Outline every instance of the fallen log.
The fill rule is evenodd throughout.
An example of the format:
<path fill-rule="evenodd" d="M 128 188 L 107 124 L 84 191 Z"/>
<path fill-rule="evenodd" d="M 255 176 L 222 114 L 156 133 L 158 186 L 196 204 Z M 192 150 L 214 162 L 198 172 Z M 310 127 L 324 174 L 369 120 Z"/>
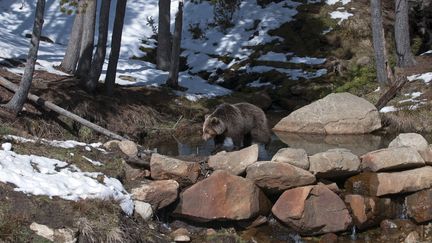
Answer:
<path fill-rule="evenodd" d="M 393 85 L 380 97 L 375 106 L 377 107 L 378 111 L 382 109 L 389 101 L 393 99 L 396 95 L 403 87 L 407 82 L 409 80 L 405 77 L 403 78 L 399 78 L 397 83 Z"/>
<path fill-rule="evenodd" d="M 127 140 L 127 139 L 102 127 L 91 122 L 81 117 L 62 108 L 33 94 L 29 93 L 27 99 L 34 102 L 40 106 L 46 108 L 75 121 L 97 132 L 109 137 L 113 139 L 122 140 Z M 0 77 L 0 85 L 13 92 L 15 92 L 18 90 L 18 86 L 2 77 Z"/>

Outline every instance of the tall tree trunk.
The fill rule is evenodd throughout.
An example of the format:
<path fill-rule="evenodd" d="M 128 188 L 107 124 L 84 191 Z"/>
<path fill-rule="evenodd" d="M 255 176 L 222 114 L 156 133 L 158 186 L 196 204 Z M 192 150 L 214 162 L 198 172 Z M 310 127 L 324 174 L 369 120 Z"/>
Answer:
<path fill-rule="evenodd" d="M 86 2 L 85 0 L 79 1 L 78 11 L 75 17 L 72 29 L 68 43 L 65 55 L 61 63 L 59 68 L 63 71 L 72 74 L 74 73 L 77 65 L 80 54 L 81 45 L 82 33 L 84 18 L 84 14 Z"/>
<path fill-rule="evenodd" d="M 171 49 L 171 44 L 170 21 L 170 8 L 171 0 L 159 0 L 159 10 L 158 33 L 158 38 L 157 55 L 156 60 L 157 64 L 157 68 L 166 71 L 168 71 L 170 67 Z"/>
<path fill-rule="evenodd" d="M 109 16 L 110 10 L 111 0 L 103 0 L 101 4 L 99 19 L 99 33 L 97 47 L 91 66 L 89 78 L 86 82 L 86 87 L 88 91 L 93 92 L 95 89 L 99 80 L 102 70 L 106 54 L 106 48 L 108 33 Z"/>
<path fill-rule="evenodd" d="M 120 51 L 122 34 L 126 7 L 127 0 L 117 0 L 116 11 L 116 15 L 115 17 L 113 31 L 111 45 L 111 50 L 106 77 L 105 84 L 106 93 L 109 95 L 113 94 L 116 76 L 117 67 Z"/>
<path fill-rule="evenodd" d="M 10 101 L 5 105 L 5 108 L 11 111 L 16 115 L 21 111 L 27 98 L 31 85 L 36 62 L 40 39 L 44 18 L 45 0 L 38 0 L 36 8 L 35 18 L 32 35 L 29 51 L 25 67 L 24 73 L 22 77 L 18 91 L 14 95 Z"/>
<path fill-rule="evenodd" d="M 169 77 L 166 84 L 171 87 L 174 88 L 179 88 L 178 80 L 179 68 L 180 51 L 182 31 L 183 13 L 183 2 L 180 0 L 179 2 L 178 11 L 175 18 L 175 25 L 173 38 L 173 42 L 171 56 L 171 62 L 169 74 Z"/>
<path fill-rule="evenodd" d="M 375 55 L 375 60 L 377 76 L 378 81 L 381 86 L 388 86 L 390 82 L 389 81 L 387 71 L 388 62 L 385 47 L 385 41 L 384 30 L 382 21 L 382 17 L 381 0 L 371 0 L 371 15 L 373 44 Z"/>
<path fill-rule="evenodd" d="M 411 51 L 410 42 L 409 24 L 408 7 L 408 0 L 395 0 L 395 40 L 396 44 L 397 64 L 400 67 L 408 67 L 417 64 Z"/>
<path fill-rule="evenodd" d="M 95 28 L 96 16 L 97 4 L 97 0 L 88 0 L 85 10 L 83 26 L 81 43 L 80 56 L 77 69 L 75 74 L 79 77 L 84 77 L 88 75 L 90 68 L 91 62 L 92 62 L 94 43 Z"/>

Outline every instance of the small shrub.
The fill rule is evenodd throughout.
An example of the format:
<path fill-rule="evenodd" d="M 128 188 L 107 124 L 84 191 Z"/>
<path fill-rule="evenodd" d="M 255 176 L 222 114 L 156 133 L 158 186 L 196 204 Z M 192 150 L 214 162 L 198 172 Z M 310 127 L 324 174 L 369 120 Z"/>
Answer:
<path fill-rule="evenodd" d="M 222 30 L 226 30 L 234 25 L 232 21 L 233 21 L 233 17 L 235 13 L 239 8 L 241 0 L 213 0 L 214 6 L 213 13 L 214 11 L 214 20 L 215 24 L 221 28 Z"/>
<path fill-rule="evenodd" d="M 349 70 L 348 77 L 349 81 L 340 86 L 341 87 L 336 88 L 336 92 L 349 92 L 358 95 L 366 94 L 374 90 L 377 85 L 375 81 L 376 72 L 372 65 L 366 66 L 355 66 Z"/>
<path fill-rule="evenodd" d="M 195 39 L 204 39 L 205 37 L 204 31 L 201 28 L 198 22 L 194 24 L 189 24 L 189 26 L 188 31 L 192 34 L 192 38 Z"/>
<path fill-rule="evenodd" d="M 157 35 L 157 31 L 158 31 L 155 20 L 154 20 L 152 16 L 148 16 L 146 19 L 146 25 L 150 27 L 151 28 L 154 35 Z"/>

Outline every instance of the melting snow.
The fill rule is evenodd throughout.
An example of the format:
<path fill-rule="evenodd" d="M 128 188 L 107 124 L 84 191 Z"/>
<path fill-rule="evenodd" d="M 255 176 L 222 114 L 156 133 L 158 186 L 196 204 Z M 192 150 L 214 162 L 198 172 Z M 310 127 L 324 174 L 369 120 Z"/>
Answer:
<path fill-rule="evenodd" d="M 352 1 L 350 0 L 326 0 L 326 2 L 325 0 L 326 4 L 330 5 L 334 5 L 338 3 L 342 3 L 342 5 L 345 5 L 349 3 L 350 2 Z"/>
<path fill-rule="evenodd" d="M 428 72 L 426 73 L 420 74 L 409 76 L 408 75 L 408 80 L 410 81 L 419 80 L 423 80 L 426 84 L 430 82 L 432 79 L 432 72 Z"/>
<path fill-rule="evenodd" d="M 346 21 L 349 17 L 353 16 L 353 14 L 346 11 L 333 11 L 335 12 L 331 12 L 330 15 L 332 19 L 340 19 L 338 23 L 339 24 L 341 24 L 345 19 Z"/>
<path fill-rule="evenodd" d="M 308 57 L 299 57 L 295 56 L 297 57 L 292 57 L 290 60 L 290 62 L 295 63 L 300 63 L 312 65 L 323 64 L 326 60 L 326 58 L 322 58 Z"/>
<path fill-rule="evenodd" d="M 13 135 L 5 135 L 2 137 L 6 140 L 10 140 L 21 143 L 37 143 L 37 142 L 54 147 L 65 148 L 65 149 L 74 148 L 78 146 L 83 147 L 89 147 L 95 148 L 101 151 L 106 151 L 102 149 L 101 150 L 102 143 L 98 142 L 99 143 L 93 143 L 89 144 L 72 140 L 61 141 L 57 140 L 49 140 L 42 138 L 26 138 Z"/>
<path fill-rule="evenodd" d="M 283 73 L 290 77 L 293 80 L 297 80 L 301 78 L 310 79 L 311 79 L 323 76 L 323 75 L 327 74 L 327 70 L 325 69 L 320 69 L 315 72 L 311 72 L 300 69 L 293 69 L 277 68 L 266 66 L 254 66 L 252 67 L 247 67 L 247 72 L 251 73 L 255 72 L 256 73 L 263 73 L 268 72 L 273 70 L 278 72 Z"/>
<path fill-rule="evenodd" d="M 274 85 L 272 83 L 268 82 L 261 83 L 260 80 L 256 80 L 252 82 L 247 84 L 248 87 L 252 87 L 257 88 L 265 86 L 270 86 L 274 87 Z"/>
<path fill-rule="evenodd" d="M 287 60 L 287 55 L 291 55 L 294 53 L 281 53 L 269 52 L 259 57 L 257 60 L 264 61 L 269 61 L 286 62 Z"/>
<path fill-rule="evenodd" d="M 381 110 L 380 108 L 380 112 L 384 113 L 393 112 L 398 110 L 396 107 L 392 106 L 387 106 L 383 107 Z"/>
<path fill-rule="evenodd" d="M 114 178 L 108 177 L 100 173 L 92 172 L 83 172 L 74 166 L 69 166 L 66 162 L 33 155 L 22 155 L 9 151 L 0 150 L 0 181 L 4 183 L 10 183 L 16 186 L 15 190 L 21 192 L 34 195 L 45 195 L 51 197 L 59 197 L 63 199 L 76 201 L 80 199 L 88 199 L 92 198 L 107 199 L 112 198 L 120 203 L 121 207 L 126 214 L 131 215 L 133 211 L 133 202 L 130 195 L 126 191 L 120 181 Z M 97 179 L 98 176 L 103 176 L 103 183 L 100 183 Z"/>

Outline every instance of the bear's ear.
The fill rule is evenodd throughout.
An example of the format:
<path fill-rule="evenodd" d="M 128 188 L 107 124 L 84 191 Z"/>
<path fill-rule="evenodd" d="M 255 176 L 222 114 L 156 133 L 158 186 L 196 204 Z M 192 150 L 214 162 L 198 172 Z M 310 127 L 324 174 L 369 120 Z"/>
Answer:
<path fill-rule="evenodd" d="M 212 119 L 211 117 L 211 123 L 214 124 L 218 124 L 219 123 L 219 119 L 217 117 L 213 117 Z"/>

